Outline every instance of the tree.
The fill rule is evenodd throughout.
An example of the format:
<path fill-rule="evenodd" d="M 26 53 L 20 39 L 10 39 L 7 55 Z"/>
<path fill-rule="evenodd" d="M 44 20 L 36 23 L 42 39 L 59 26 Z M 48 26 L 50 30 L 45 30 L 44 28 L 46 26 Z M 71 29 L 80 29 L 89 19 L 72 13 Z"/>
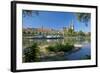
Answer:
<path fill-rule="evenodd" d="M 26 16 L 33 16 L 33 13 L 35 15 L 39 15 L 39 11 L 27 10 L 23 10 L 23 14 L 24 18 Z"/>
<path fill-rule="evenodd" d="M 91 14 L 89 13 L 76 13 L 77 19 L 81 22 L 85 23 L 86 26 L 88 26 L 88 23 L 91 17 Z"/>
<path fill-rule="evenodd" d="M 79 31 L 79 36 L 85 36 L 84 32 L 83 31 Z"/>
<path fill-rule="evenodd" d="M 67 35 L 68 33 L 69 36 L 73 36 L 74 34 L 74 30 L 72 29 L 68 29 Z"/>

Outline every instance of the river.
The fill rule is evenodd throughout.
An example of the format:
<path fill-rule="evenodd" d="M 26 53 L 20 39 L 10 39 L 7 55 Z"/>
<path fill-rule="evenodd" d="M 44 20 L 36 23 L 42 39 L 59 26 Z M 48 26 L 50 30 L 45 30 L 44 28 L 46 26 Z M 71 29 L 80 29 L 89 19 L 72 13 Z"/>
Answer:
<path fill-rule="evenodd" d="M 75 51 L 68 53 L 70 54 L 66 53 L 65 53 L 64 57 L 68 59 L 69 60 L 74 60 L 87 59 L 87 58 L 90 59 L 91 53 L 91 47 L 90 43 L 87 43 L 83 44 L 84 46 Z"/>

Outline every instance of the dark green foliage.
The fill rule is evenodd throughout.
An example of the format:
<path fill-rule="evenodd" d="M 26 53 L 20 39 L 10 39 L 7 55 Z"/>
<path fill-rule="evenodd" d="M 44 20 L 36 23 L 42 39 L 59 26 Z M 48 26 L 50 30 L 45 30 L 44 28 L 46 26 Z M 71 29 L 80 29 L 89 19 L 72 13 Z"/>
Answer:
<path fill-rule="evenodd" d="M 75 46 L 67 43 L 64 45 L 63 44 L 62 51 L 66 52 L 71 51 L 74 47 Z"/>
<path fill-rule="evenodd" d="M 51 51 L 56 52 L 56 48 L 53 47 L 55 46 L 49 46 L 48 45 L 47 50 Z"/>
<path fill-rule="evenodd" d="M 69 36 L 73 35 L 74 30 L 72 29 L 68 29 L 68 32 L 67 32 Z"/>
<path fill-rule="evenodd" d="M 85 36 L 85 33 L 83 31 L 79 31 L 78 34 L 80 36 Z"/>
<path fill-rule="evenodd" d="M 46 48 L 50 51 L 55 52 L 62 52 L 60 51 L 66 52 L 71 51 L 74 47 L 74 46 L 67 43 L 65 44 L 57 44 L 54 46 L 49 46 Z"/>
<path fill-rule="evenodd" d="M 23 10 L 23 15 L 24 17 L 27 16 L 39 15 L 39 12 L 37 11 L 27 10 Z"/>
<path fill-rule="evenodd" d="M 91 14 L 89 13 L 76 13 L 76 15 L 78 19 L 80 22 L 84 22 L 86 25 L 87 27 L 88 25 L 88 21 L 90 20 L 91 16 Z"/>
<path fill-rule="evenodd" d="M 57 44 L 53 46 L 48 46 L 47 48 L 48 50 L 53 52 L 57 52 L 61 51 L 62 44 L 61 46 L 61 44 Z"/>
<path fill-rule="evenodd" d="M 27 62 L 35 62 L 39 61 L 38 55 L 39 51 L 36 43 L 35 43 L 30 47 L 26 48 L 24 51 L 24 61 Z"/>

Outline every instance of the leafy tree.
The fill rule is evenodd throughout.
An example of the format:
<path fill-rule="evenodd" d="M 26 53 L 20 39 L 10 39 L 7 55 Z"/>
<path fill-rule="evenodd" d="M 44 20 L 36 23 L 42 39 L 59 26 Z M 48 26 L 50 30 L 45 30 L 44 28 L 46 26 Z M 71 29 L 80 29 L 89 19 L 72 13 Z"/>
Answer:
<path fill-rule="evenodd" d="M 23 34 L 26 34 L 25 30 L 24 32 L 23 30 Z"/>
<path fill-rule="evenodd" d="M 73 36 L 74 34 L 74 30 L 72 29 L 68 29 L 68 33 L 67 31 L 68 36 Z"/>
<path fill-rule="evenodd" d="M 27 10 L 23 10 L 23 15 L 24 17 L 27 16 L 39 15 L 39 11 Z"/>
<path fill-rule="evenodd" d="M 78 35 L 81 36 L 85 36 L 84 32 L 83 31 L 79 31 Z"/>
<path fill-rule="evenodd" d="M 81 22 L 85 23 L 86 25 L 87 27 L 88 25 L 88 23 L 91 17 L 91 14 L 89 13 L 76 13 L 77 19 Z"/>

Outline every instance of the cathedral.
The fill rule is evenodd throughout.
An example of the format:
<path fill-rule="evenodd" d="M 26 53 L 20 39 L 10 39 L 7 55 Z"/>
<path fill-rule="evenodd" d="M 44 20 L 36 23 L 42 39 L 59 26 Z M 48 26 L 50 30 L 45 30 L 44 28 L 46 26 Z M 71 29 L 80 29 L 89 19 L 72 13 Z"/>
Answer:
<path fill-rule="evenodd" d="M 74 30 L 74 25 L 73 20 L 69 26 L 69 30 L 70 29 Z"/>
<path fill-rule="evenodd" d="M 64 27 L 63 28 L 64 31 L 68 31 L 70 29 L 74 31 L 74 24 L 72 20 L 70 24 L 68 25 L 70 26 Z"/>

